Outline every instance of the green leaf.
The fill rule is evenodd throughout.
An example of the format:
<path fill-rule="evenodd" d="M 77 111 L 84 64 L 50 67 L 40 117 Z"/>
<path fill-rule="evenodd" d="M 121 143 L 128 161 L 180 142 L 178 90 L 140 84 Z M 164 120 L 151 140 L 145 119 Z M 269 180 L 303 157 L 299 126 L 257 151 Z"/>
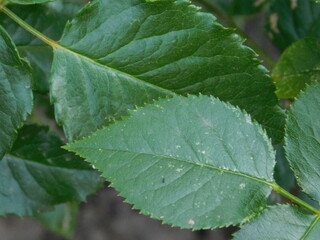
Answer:
<path fill-rule="evenodd" d="M 53 1 L 55 0 L 4 0 L 5 4 L 17 4 L 24 5 L 39 4 L 48 2 Z"/>
<path fill-rule="evenodd" d="M 316 38 L 305 38 L 294 43 L 289 47 L 284 52 L 273 70 L 272 76 L 275 83 L 277 89 L 276 93 L 279 98 L 293 98 L 297 96 L 300 91 L 304 89 L 306 84 L 316 81 L 320 80 L 320 44 Z"/>
<path fill-rule="evenodd" d="M 242 226 L 240 231 L 235 234 L 234 240 L 256 240 L 260 239 L 277 240 L 318 240 L 320 235 L 320 225 L 319 216 L 311 215 L 307 213 L 303 210 L 295 206 L 287 205 L 278 205 L 267 208 L 261 216 L 255 220 Z"/>
<path fill-rule="evenodd" d="M 312 37 L 320 37 L 320 5 L 316 3 L 312 0 L 274 0 L 271 5 L 270 9 L 267 15 L 267 28 L 268 34 L 272 40 L 279 49 L 283 51 L 285 49 L 291 44 L 296 41 L 307 36 Z"/>
<path fill-rule="evenodd" d="M 256 54 L 250 49 L 242 45 L 243 40 L 230 29 L 223 28 L 211 14 L 199 12 L 198 8 L 186 1 L 146 3 L 141 0 L 114 0 L 106 1 L 98 0 L 87 5 L 67 26 L 60 42 L 63 47 L 55 47 L 52 74 L 51 96 L 55 106 L 57 121 L 63 125 L 67 138 L 71 140 L 86 136 L 97 129 L 126 114 L 127 110 L 151 101 L 160 97 L 201 93 L 218 97 L 248 111 L 258 121 L 263 124 L 275 141 L 281 141 L 283 136 L 284 116 L 275 106 L 277 102 L 272 83 L 267 75 L 267 71 L 256 58 Z"/>
<path fill-rule="evenodd" d="M 10 6 L 10 9 L 18 15 L 18 16 L 44 34 L 55 40 L 60 40 L 65 24 L 87 1 L 85 0 L 56 0 L 56 1 L 43 5 L 21 6 Z M 12 36 L 20 54 L 30 62 L 33 70 L 33 75 L 35 79 L 33 89 L 42 92 L 49 92 L 49 75 L 53 56 L 51 47 L 48 46 L 22 28 L 5 15 L 1 15 L 0 21 L 5 27 L 11 36 Z"/>
<path fill-rule="evenodd" d="M 220 227 L 248 221 L 256 216 L 266 203 L 266 198 L 270 193 L 270 185 L 273 181 L 274 153 L 270 142 L 260 126 L 252 122 L 249 116 L 233 106 L 212 97 L 203 96 L 197 97 L 193 96 L 187 97 L 177 96 L 168 100 L 162 100 L 132 112 L 130 117 L 95 133 L 88 138 L 68 145 L 67 149 L 75 152 L 94 165 L 129 202 L 134 204 L 134 208 L 141 209 L 142 213 L 176 226 L 195 229 Z"/>
<path fill-rule="evenodd" d="M 295 177 L 286 158 L 285 153 L 284 146 L 281 144 L 277 145 L 275 145 L 274 148 L 276 151 L 276 162 L 274 174 L 274 177 L 277 183 L 278 184 L 289 192 L 295 187 Z"/>
<path fill-rule="evenodd" d="M 20 216 L 29 216 L 48 209 L 54 205 L 70 201 L 84 201 L 87 195 L 95 193 L 96 189 L 101 186 L 101 179 L 99 179 L 97 172 L 92 170 L 90 166 L 77 157 L 60 148 L 63 142 L 54 135 L 48 133 L 48 128 L 31 125 L 22 128 L 10 154 L 7 154 L 0 162 L 0 215 L 13 214 Z"/>
<path fill-rule="evenodd" d="M 320 112 L 320 83 L 317 83 L 307 88 L 306 92 L 301 93 L 288 114 L 286 137 L 286 150 L 287 158 L 296 176 L 298 183 L 302 188 L 304 192 L 310 196 L 315 200 L 320 201 L 320 187 L 319 189 L 320 175 L 320 118 L 319 120 Z"/>
<path fill-rule="evenodd" d="M 55 206 L 53 211 L 41 213 L 41 214 L 35 216 L 35 219 L 42 223 L 44 226 L 58 234 L 71 239 L 74 234 L 74 233 L 76 226 L 79 207 L 79 204 L 75 203 L 65 203 L 67 204 L 63 204 Z"/>
<path fill-rule="evenodd" d="M 11 147 L 16 136 L 17 129 L 21 127 L 23 123 L 31 112 L 33 105 L 33 99 L 31 87 L 31 79 L 30 68 L 27 63 L 22 60 L 19 55 L 14 44 L 9 36 L 0 25 L 0 100 L 0 160 Z"/>

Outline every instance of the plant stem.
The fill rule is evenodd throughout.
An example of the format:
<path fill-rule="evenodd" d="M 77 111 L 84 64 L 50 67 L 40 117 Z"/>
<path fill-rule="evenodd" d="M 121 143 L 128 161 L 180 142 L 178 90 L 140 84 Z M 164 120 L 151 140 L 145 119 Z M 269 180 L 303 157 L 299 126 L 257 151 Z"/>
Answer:
<path fill-rule="evenodd" d="M 273 190 L 277 192 L 290 200 L 295 203 L 305 208 L 314 213 L 320 217 L 320 210 L 317 209 L 312 206 L 304 201 L 293 195 L 284 189 L 279 186 L 278 184 L 274 183 L 272 186 Z"/>
<path fill-rule="evenodd" d="M 58 43 L 48 37 L 44 35 L 40 32 L 31 26 L 23 20 L 20 18 L 10 10 L 5 7 L 0 5 L 0 10 L 8 16 L 18 24 L 26 30 L 44 42 L 52 47 L 56 48 L 60 46 Z"/>

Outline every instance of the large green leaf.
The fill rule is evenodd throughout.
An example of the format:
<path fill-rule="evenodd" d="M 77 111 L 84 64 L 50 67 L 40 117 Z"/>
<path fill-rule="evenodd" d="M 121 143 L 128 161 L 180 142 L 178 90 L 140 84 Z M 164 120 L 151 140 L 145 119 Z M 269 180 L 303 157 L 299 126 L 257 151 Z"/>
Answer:
<path fill-rule="evenodd" d="M 288 160 L 296 176 L 298 183 L 302 188 L 304 192 L 311 196 L 315 200 L 320 201 L 320 117 L 320 83 L 316 83 L 315 85 L 308 87 L 307 91 L 301 94 L 290 111 L 288 115 L 286 137 L 286 152 Z"/>
<path fill-rule="evenodd" d="M 11 146 L 16 136 L 17 129 L 20 128 L 27 117 L 32 111 L 33 101 L 31 86 L 31 79 L 30 68 L 19 56 L 15 46 L 11 39 L 2 27 L 0 27 L 0 103 L 0 160 Z"/>
<path fill-rule="evenodd" d="M 280 50 L 284 50 L 286 48 L 291 44 L 296 41 L 304 37 L 310 36 L 313 37 L 320 37 L 320 5 L 312 0 L 273 0 L 269 12 L 267 16 L 267 30 L 270 37 Z"/>
<path fill-rule="evenodd" d="M 303 210 L 295 206 L 287 205 L 279 205 L 267 208 L 261 216 L 255 220 L 243 226 L 240 231 L 235 234 L 234 240 L 303 240 L 318 240 L 320 235 L 320 220 L 319 216 L 311 215 L 307 213 Z"/>
<path fill-rule="evenodd" d="M 39 127 L 32 125 L 22 128 L 17 141 L 16 141 L 10 154 L 5 155 L 0 162 L 0 215 L 13 214 L 20 216 L 32 215 L 41 211 L 48 209 L 54 205 L 70 201 L 81 201 L 85 200 L 86 196 L 93 193 L 102 185 L 97 172 L 93 171 L 90 166 L 74 155 L 69 153 L 61 148 L 62 142 L 59 138 L 49 133 L 47 127 Z"/>
<path fill-rule="evenodd" d="M 296 42 L 286 49 L 277 63 L 273 71 L 272 76 L 277 88 L 276 94 L 277 94 L 279 98 L 292 98 L 296 97 L 301 90 L 304 89 L 306 84 L 311 82 L 320 80 L 320 44 L 316 38 L 305 38 Z"/>
<path fill-rule="evenodd" d="M 89 4 L 67 25 L 59 46 L 55 48 L 52 72 L 51 96 L 55 105 L 57 121 L 62 124 L 69 140 L 77 139 L 90 133 L 127 113 L 127 109 L 131 109 L 136 105 L 140 105 L 158 98 L 178 94 L 196 93 L 211 94 L 247 110 L 257 120 L 264 125 L 270 135 L 277 141 L 282 140 L 284 116 L 275 106 L 277 101 L 272 84 L 265 68 L 261 66 L 252 50 L 242 45 L 243 40 L 230 29 L 226 29 L 216 22 L 213 15 L 201 12 L 187 1 L 147 3 L 142 0 L 98 0 Z"/>
<path fill-rule="evenodd" d="M 68 145 L 67 149 L 71 150 L 85 158 L 96 167 L 129 202 L 134 204 L 134 208 L 141 209 L 142 213 L 179 227 L 196 229 L 205 228 L 212 228 L 245 222 L 255 217 L 264 206 L 273 180 L 274 154 L 271 144 L 266 135 L 259 125 L 251 121 L 250 117 L 231 105 L 222 102 L 212 97 L 203 96 L 197 97 L 193 96 L 187 97 L 177 96 L 168 100 L 162 100 L 132 112 L 130 117 L 95 133 L 88 138 Z"/>
<path fill-rule="evenodd" d="M 22 6 L 10 6 L 10 9 L 18 15 L 18 16 L 44 34 L 55 40 L 60 40 L 65 24 L 87 1 L 85 0 L 57 0 L 55 1 L 44 5 Z M 27 32 L 5 15 L 0 15 L 0 21 L 12 37 L 17 47 L 20 54 L 29 61 L 32 67 L 35 81 L 32 89 L 42 92 L 46 92 L 49 90 L 49 86 L 48 82 L 50 70 L 52 63 L 52 49 L 31 34 Z"/>

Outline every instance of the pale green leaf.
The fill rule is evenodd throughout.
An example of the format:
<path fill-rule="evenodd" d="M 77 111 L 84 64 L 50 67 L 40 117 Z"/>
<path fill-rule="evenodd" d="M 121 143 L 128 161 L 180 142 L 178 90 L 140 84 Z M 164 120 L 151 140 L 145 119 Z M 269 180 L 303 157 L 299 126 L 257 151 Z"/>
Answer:
<path fill-rule="evenodd" d="M 20 57 L 14 44 L 9 36 L 1 26 L 0 28 L 0 161 L 3 156 L 11 147 L 16 136 L 17 129 L 21 127 L 23 123 L 32 110 L 33 104 L 33 99 L 31 87 L 31 79 L 30 68 Z"/>
<path fill-rule="evenodd" d="M 316 83 L 316 84 L 309 86 L 305 92 L 301 93 L 297 100 L 295 102 L 288 115 L 286 137 L 286 152 L 287 158 L 296 176 L 298 183 L 302 188 L 302 190 L 315 200 L 320 201 L 320 122 L 320 83 Z"/>
<path fill-rule="evenodd" d="M 267 28 L 268 34 L 271 39 L 278 48 L 283 51 L 290 45 L 294 42 L 302 38 L 307 37 L 320 37 L 320 5 L 312 0 L 273 0 L 266 20 L 267 24 Z"/>
<path fill-rule="evenodd" d="M 266 204 L 266 199 L 270 192 L 270 185 L 273 181 L 274 153 L 270 142 L 261 127 L 251 121 L 250 117 L 231 105 L 214 98 L 205 96 L 193 96 L 187 97 L 177 96 L 168 100 L 161 100 L 145 107 L 131 112 L 131 116 L 97 132 L 88 138 L 68 145 L 67 149 L 71 150 L 85 158 L 97 168 L 127 200 L 143 213 L 166 223 L 185 228 L 199 229 L 214 228 L 248 221 L 256 216 Z"/>
<path fill-rule="evenodd" d="M 55 48 L 52 75 L 51 96 L 55 106 L 57 121 L 62 124 L 69 140 L 77 139 L 87 135 L 101 127 L 126 114 L 128 110 L 158 98 L 178 94 L 183 95 L 201 93 L 215 96 L 232 103 L 247 111 L 264 126 L 276 142 L 281 141 L 283 136 L 284 116 L 276 107 L 277 103 L 273 85 L 265 69 L 256 58 L 256 54 L 250 49 L 242 45 L 243 41 L 233 30 L 224 28 L 216 22 L 215 17 L 210 14 L 199 12 L 198 8 L 185 1 L 147 3 L 142 0 L 97 0 L 83 8 L 67 26 L 60 42 L 62 46 Z"/>
<path fill-rule="evenodd" d="M 289 47 L 284 52 L 273 70 L 272 76 L 275 83 L 277 89 L 276 92 L 279 98 L 292 98 L 296 97 L 301 90 L 304 89 L 306 84 L 316 81 L 320 81 L 320 44 L 316 38 L 305 38 L 294 43 Z"/>
<path fill-rule="evenodd" d="M 102 182 L 97 173 L 87 164 L 80 158 L 61 149 L 62 141 L 54 135 L 48 132 L 48 128 L 31 125 L 21 129 L 18 138 L 13 147 L 11 152 L 5 156 L 0 162 L 0 215 L 13 214 L 20 216 L 30 216 L 50 208 L 57 204 L 72 201 L 84 201 L 87 195 L 92 194 L 100 187 Z"/>
<path fill-rule="evenodd" d="M 260 217 L 253 221 L 242 226 L 240 231 L 235 234 L 234 240 L 318 240 L 320 235 L 320 221 L 319 217 L 310 214 L 299 208 L 295 206 L 287 205 L 278 205 L 267 208 Z"/>

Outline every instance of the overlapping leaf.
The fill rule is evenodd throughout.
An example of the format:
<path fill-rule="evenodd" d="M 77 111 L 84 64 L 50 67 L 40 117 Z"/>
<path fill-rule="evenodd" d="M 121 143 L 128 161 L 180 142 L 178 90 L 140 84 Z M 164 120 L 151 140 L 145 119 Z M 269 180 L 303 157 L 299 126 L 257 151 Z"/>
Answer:
<path fill-rule="evenodd" d="M 235 234 L 234 240 L 255 240 L 259 239 L 278 240 L 318 240 L 320 235 L 320 220 L 319 216 L 312 215 L 299 208 L 295 206 L 287 205 L 280 205 L 267 208 L 261 216 L 255 220 L 243 226 L 240 231 Z"/>
<path fill-rule="evenodd" d="M 301 94 L 290 111 L 288 115 L 286 137 L 286 151 L 287 157 L 296 176 L 298 183 L 302 188 L 304 192 L 311 196 L 314 200 L 319 201 L 320 199 L 320 153 L 320 107 L 320 83 L 317 83 L 309 87 L 306 91 Z"/>
<path fill-rule="evenodd" d="M 305 38 L 296 42 L 286 49 L 286 51 L 284 52 L 273 70 L 272 76 L 277 88 L 276 93 L 279 98 L 292 98 L 296 97 L 301 90 L 304 89 L 306 84 L 316 81 L 320 81 L 320 44 L 316 38 Z"/>
<path fill-rule="evenodd" d="M 96 167 L 129 202 L 134 204 L 134 208 L 141 209 L 142 213 L 179 227 L 196 229 L 205 228 L 212 228 L 245 222 L 255 217 L 264 206 L 270 191 L 270 186 L 273 181 L 274 154 L 271 144 L 261 127 L 251 121 L 250 117 L 239 110 L 212 97 L 201 96 L 197 97 L 193 96 L 187 97 L 177 96 L 168 100 L 161 100 L 131 113 L 130 117 L 95 133 L 88 138 L 68 145 L 67 149 L 71 150 L 85 158 Z"/>
<path fill-rule="evenodd" d="M 62 34 L 65 24 L 87 1 L 85 0 L 58 0 L 44 5 L 22 6 L 10 6 L 10 9 L 25 21 L 33 26 L 42 33 L 55 40 L 59 40 Z M 38 91 L 43 92 L 47 92 L 49 89 L 48 82 L 50 70 L 52 62 L 52 49 L 48 46 L 22 28 L 5 15 L 1 15 L 0 20 L 1 24 L 5 27 L 11 36 L 12 36 L 20 54 L 29 61 L 32 67 L 35 80 L 33 88 Z"/>
<path fill-rule="evenodd" d="M 32 215 L 41 211 L 46 210 L 54 205 L 70 201 L 81 201 L 85 200 L 86 196 L 95 192 L 97 188 L 101 186 L 101 181 L 98 176 L 98 174 L 94 171 L 78 157 L 71 154 L 60 148 L 62 144 L 61 140 L 55 136 L 47 132 L 49 130 L 44 127 L 39 127 L 31 125 L 22 128 L 18 138 L 10 154 L 5 155 L 0 162 L 0 215 L 13 214 L 20 216 Z"/>
<path fill-rule="evenodd" d="M 298 40 L 305 37 L 320 37 L 320 5 L 312 0 L 276 0 L 272 2 L 267 18 L 267 30 L 269 35 L 277 47 L 281 50 L 286 49 L 289 45 Z"/>
<path fill-rule="evenodd" d="M 15 46 L 11 39 L 2 27 L 0 27 L 0 160 L 5 153 L 9 150 L 16 136 L 17 129 L 21 127 L 23 123 L 32 110 L 33 102 L 31 87 L 31 80 L 30 67 L 19 56 Z"/>
<path fill-rule="evenodd" d="M 216 22 L 212 15 L 201 12 L 187 1 L 162 2 L 148 3 L 142 0 L 97 0 L 85 7 L 67 26 L 60 43 L 63 47 L 55 48 L 52 75 L 51 95 L 55 106 L 57 121 L 62 124 L 69 140 L 77 139 L 90 133 L 127 113 L 127 109 L 147 103 L 159 97 L 199 93 L 213 95 L 237 105 L 251 113 L 266 129 L 275 141 L 281 141 L 283 134 L 284 116 L 275 106 L 277 102 L 274 92 L 274 87 L 253 51 L 242 45 L 243 40 L 230 29 L 226 29 Z"/>

